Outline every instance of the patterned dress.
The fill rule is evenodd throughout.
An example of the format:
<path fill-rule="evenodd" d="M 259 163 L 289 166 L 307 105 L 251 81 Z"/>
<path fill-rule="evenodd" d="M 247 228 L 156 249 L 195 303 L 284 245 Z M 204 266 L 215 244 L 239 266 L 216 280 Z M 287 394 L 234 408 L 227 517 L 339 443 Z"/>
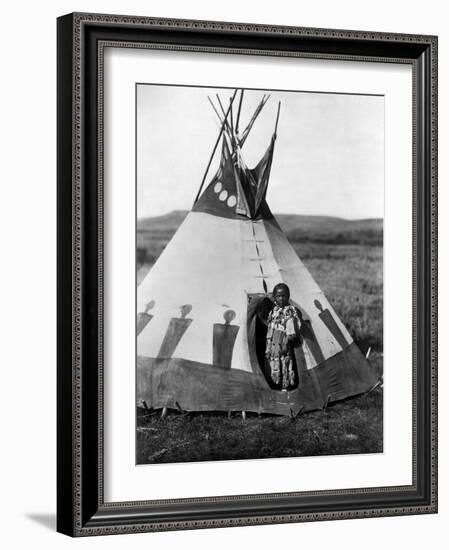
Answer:
<path fill-rule="evenodd" d="M 267 334 L 265 355 L 270 365 L 271 375 L 272 380 L 275 385 L 280 385 L 283 391 L 295 386 L 295 371 L 294 367 L 292 343 L 289 337 L 297 337 L 301 323 L 295 308 L 289 304 L 282 308 L 276 305 L 269 313 L 267 323 L 268 327 Z"/>

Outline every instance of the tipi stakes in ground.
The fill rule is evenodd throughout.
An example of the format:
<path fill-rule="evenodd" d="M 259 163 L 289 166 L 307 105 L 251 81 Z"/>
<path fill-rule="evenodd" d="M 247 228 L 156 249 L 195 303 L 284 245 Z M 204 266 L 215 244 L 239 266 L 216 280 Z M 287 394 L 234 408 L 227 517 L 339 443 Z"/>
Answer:
<path fill-rule="evenodd" d="M 227 106 L 218 95 L 210 101 L 220 124 L 220 131 L 193 207 L 168 245 L 137 289 L 137 399 L 150 408 L 171 408 L 186 411 L 247 411 L 293 416 L 369 390 L 378 383 L 377 377 L 319 287 L 293 249 L 269 208 L 266 199 L 280 113 L 279 104 L 271 138 L 264 154 L 254 168 L 248 168 L 243 157 L 242 148 L 269 96 L 264 95 L 244 130 L 240 131 L 244 90 L 236 90 Z M 290 302 L 296 309 L 301 320 L 300 333 L 294 348 L 295 385 L 288 391 L 282 391 L 273 384 L 264 353 L 267 329 L 263 321 L 273 306 L 271 291 L 278 282 L 284 282 L 290 290 Z M 206 188 L 202 190 L 212 158 L 220 146 L 222 151 L 219 167 Z"/>

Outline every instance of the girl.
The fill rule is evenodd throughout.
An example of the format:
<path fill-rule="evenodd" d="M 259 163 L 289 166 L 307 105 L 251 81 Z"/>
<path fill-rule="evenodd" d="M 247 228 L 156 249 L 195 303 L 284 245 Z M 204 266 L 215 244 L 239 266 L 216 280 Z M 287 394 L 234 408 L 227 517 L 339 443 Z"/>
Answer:
<path fill-rule="evenodd" d="M 293 343 L 299 334 L 301 323 L 295 307 L 289 304 L 290 291 L 288 286 L 284 283 L 278 283 L 273 290 L 273 296 L 275 304 L 268 317 L 267 324 L 268 328 L 267 333 L 265 354 L 270 366 L 272 382 L 277 386 L 281 385 L 281 390 L 286 391 L 296 385 L 294 362 Z"/>

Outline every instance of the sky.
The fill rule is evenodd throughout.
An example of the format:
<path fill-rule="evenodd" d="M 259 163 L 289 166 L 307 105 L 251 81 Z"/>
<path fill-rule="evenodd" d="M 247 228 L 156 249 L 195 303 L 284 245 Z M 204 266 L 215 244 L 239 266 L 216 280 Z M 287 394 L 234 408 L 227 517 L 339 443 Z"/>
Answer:
<path fill-rule="evenodd" d="M 384 96 L 321 93 L 314 91 L 286 91 L 246 90 L 244 96 L 240 120 L 240 129 L 245 128 L 263 94 L 269 92 L 270 98 L 255 123 L 242 151 L 246 164 L 250 167 L 256 165 L 268 146 L 275 124 L 278 101 L 282 103 L 267 199 L 268 204 L 274 213 L 335 216 L 350 219 L 383 218 L 384 198 Z M 215 98 L 217 92 L 225 106 L 234 91 L 228 89 L 138 84 L 137 89 L 136 122 L 137 148 L 137 218 L 157 216 L 176 210 L 190 210 L 200 185 L 220 129 L 218 120 L 206 97 Z M 204 185 L 213 177 L 218 165 L 218 148 Z"/>

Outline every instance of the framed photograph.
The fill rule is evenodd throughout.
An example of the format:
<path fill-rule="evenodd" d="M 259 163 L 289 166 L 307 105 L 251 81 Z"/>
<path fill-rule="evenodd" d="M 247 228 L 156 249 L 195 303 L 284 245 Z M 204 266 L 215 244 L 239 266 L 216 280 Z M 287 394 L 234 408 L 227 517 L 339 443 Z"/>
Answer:
<path fill-rule="evenodd" d="M 76 13 L 58 20 L 58 532 L 79 536 L 437 512 L 437 320 L 437 37 L 427 36 Z"/>

